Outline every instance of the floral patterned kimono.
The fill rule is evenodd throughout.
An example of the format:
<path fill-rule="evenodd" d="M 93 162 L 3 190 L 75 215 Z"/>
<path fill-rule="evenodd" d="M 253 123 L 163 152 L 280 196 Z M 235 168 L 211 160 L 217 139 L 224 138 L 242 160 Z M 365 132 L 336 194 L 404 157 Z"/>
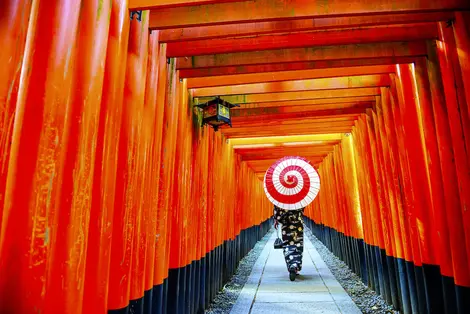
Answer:
<path fill-rule="evenodd" d="M 284 243 L 284 248 L 283 250 L 287 267 L 289 272 L 296 271 L 300 271 L 302 267 L 303 243 L 303 221 L 302 219 L 304 208 L 297 210 L 285 210 L 276 206 L 275 205 L 273 219 L 282 225 L 282 239 Z"/>

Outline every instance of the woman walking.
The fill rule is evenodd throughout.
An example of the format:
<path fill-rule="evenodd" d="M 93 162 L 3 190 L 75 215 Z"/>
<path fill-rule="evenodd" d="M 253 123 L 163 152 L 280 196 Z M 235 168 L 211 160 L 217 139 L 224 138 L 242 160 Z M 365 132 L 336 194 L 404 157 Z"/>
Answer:
<path fill-rule="evenodd" d="M 289 272 L 289 277 L 291 281 L 294 281 L 302 267 L 303 245 L 303 221 L 302 219 L 304 208 L 296 210 L 287 210 L 274 206 L 274 212 L 273 216 L 275 229 L 277 229 L 279 224 L 282 224 L 281 232 L 282 230 L 283 250 L 287 268 Z"/>

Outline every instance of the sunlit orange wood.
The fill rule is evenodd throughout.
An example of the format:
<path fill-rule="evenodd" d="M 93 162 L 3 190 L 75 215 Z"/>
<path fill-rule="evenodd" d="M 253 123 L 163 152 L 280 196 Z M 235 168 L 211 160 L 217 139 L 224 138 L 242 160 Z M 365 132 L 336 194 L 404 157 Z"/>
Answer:
<path fill-rule="evenodd" d="M 447 227 L 446 206 L 443 184 L 443 174 L 440 166 L 439 145 L 438 135 L 436 131 L 437 124 L 433 116 L 432 97 L 430 86 L 430 82 L 427 70 L 426 59 L 418 59 L 414 67 L 415 73 L 414 78 L 417 89 L 420 109 L 423 119 L 423 125 L 425 132 L 424 138 L 426 142 L 427 158 L 432 195 L 433 209 L 434 209 L 433 216 L 436 231 L 434 235 L 439 235 L 435 241 L 438 245 L 438 259 L 442 275 L 453 277 L 452 264 L 452 257 L 450 248 L 449 231 Z"/>
<path fill-rule="evenodd" d="M 334 17 L 326 18 L 312 18 L 263 22 L 203 26 L 187 28 L 179 28 L 163 30 L 160 36 L 161 42 L 168 42 L 187 41 L 227 37 L 234 38 L 238 37 L 268 34 L 281 34 L 314 30 L 337 29 L 371 26 L 430 22 L 451 20 L 454 16 L 453 12 L 440 11 L 442 12 L 436 12 L 397 14 L 387 14 L 360 16 Z"/>
<path fill-rule="evenodd" d="M 262 64 L 237 66 L 229 66 L 210 68 L 182 69 L 180 71 L 180 77 L 185 78 L 191 78 L 213 76 L 233 75 L 242 74 L 270 72 L 293 71 L 315 69 L 322 70 L 326 69 L 363 66 L 386 65 L 393 65 L 403 63 L 413 63 L 416 57 L 391 56 L 389 57 L 385 57 L 358 59 L 323 60 L 296 62 L 292 62 L 266 63 L 266 59 Z"/>
<path fill-rule="evenodd" d="M 300 91 L 326 90 L 371 87 L 384 87 L 390 85 L 390 80 L 387 74 L 383 74 L 381 75 L 371 75 L 325 78 L 279 82 L 264 83 L 229 86 L 212 87 L 198 88 L 193 90 L 193 96 L 195 97 L 218 96 L 244 94 L 255 94 Z"/>
<path fill-rule="evenodd" d="M 437 27 L 436 23 L 421 23 L 419 24 L 374 27 L 325 31 L 320 31 L 296 33 L 284 35 L 270 35 L 251 37 L 214 39 L 173 43 L 168 43 L 168 53 L 169 57 L 184 57 L 214 54 L 242 52 L 292 48 L 311 47 L 329 45 L 359 44 L 398 41 L 410 41 L 437 38 Z"/>
<path fill-rule="evenodd" d="M 166 8 L 188 6 L 196 6 L 206 4 L 212 4 L 226 2 L 237 2 L 250 1 L 248 0 L 129 0 L 129 10 L 157 9 L 162 8 Z"/>
<path fill-rule="evenodd" d="M 294 92 L 266 93 L 268 94 L 254 94 L 240 95 L 226 96 L 222 97 L 224 100 L 234 104 L 254 103 L 265 102 L 299 100 L 325 99 L 332 98 L 357 97 L 366 96 L 375 96 L 380 94 L 380 87 L 373 88 L 359 88 L 353 89 L 331 90 L 310 91 Z M 195 98 L 200 103 L 204 103 L 214 98 L 212 97 Z"/>
<path fill-rule="evenodd" d="M 177 69 L 185 69 L 211 67 L 251 65 L 271 63 L 310 61 L 348 59 L 376 58 L 385 57 L 395 57 L 426 56 L 426 46 L 424 42 L 417 41 L 415 42 L 397 42 L 368 44 L 325 46 L 306 48 L 297 48 L 235 53 L 228 53 L 213 55 L 196 56 L 189 58 L 177 58 Z"/>
<path fill-rule="evenodd" d="M 295 71 L 275 72 L 271 72 L 248 74 L 244 74 L 221 76 L 204 77 L 187 79 L 188 84 L 188 88 L 195 88 L 235 85 L 259 83 L 303 80 L 325 78 L 343 76 L 371 75 L 374 74 L 385 74 L 395 72 L 395 66 L 389 65 L 373 65 L 371 66 L 364 66 L 337 68 L 316 69 Z"/>
<path fill-rule="evenodd" d="M 365 0 L 358 0 L 351 6 L 349 2 L 342 0 L 331 0 L 326 4 L 320 1 L 282 0 L 274 2 L 270 0 L 257 0 L 238 3 L 225 3 L 209 5 L 203 5 L 193 8 L 175 8 L 155 10 L 151 10 L 151 22 L 150 27 L 158 29 L 215 24 L 221 24 L 241 22 L 252 22 L 265 20 L 294 19 L 312 17 L 324 17 L 378 13 L 417 12 L 424 12 L 430 10 L 441 10 L 470 8 L 470 4 L 465 0 L 438 0 L 425 2 L 417 0 L 399 0 L 391 2 L 386 0 L 379 0 L 372 2 Z"/>

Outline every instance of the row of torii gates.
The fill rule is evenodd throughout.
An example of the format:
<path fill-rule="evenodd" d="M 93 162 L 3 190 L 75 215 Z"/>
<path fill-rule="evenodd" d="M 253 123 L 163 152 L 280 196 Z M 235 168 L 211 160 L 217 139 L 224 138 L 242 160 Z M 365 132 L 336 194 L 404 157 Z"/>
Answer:
<path fill-rule="evenodd" d="M 0 12 L 0 313 L 201 313 L 234 272 L 239 261 L 270 228 L 271 205 L 264 194 L 262 179 L 267 168 L 276 160 L 287 155 L 305 156 L 318 170 L 322 184 L 318 199 L 306 209 L 306 224 L 340 258 L 390 304 L 403 313 L 470 313 L 470 2 L 466 0 L 325 0 L 233 0 L 229 1 L 195 0 L 2 0 Z M 231 111 L 233 128 L 222 126 L 218 132 L 200 124 L 201 115 L 194 106 L 217 96 L 239 106 Z"/>

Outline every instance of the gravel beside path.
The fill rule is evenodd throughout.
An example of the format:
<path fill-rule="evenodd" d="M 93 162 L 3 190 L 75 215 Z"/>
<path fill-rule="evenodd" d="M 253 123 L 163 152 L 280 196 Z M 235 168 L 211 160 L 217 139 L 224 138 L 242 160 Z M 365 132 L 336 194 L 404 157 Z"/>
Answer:
<path fill-rule="evenodd" d="M 254 265 L 272 234 L 274 229 L 271 229 L 239 263 L 237 270 L 232 278 L 216 296 L 210 306 L 205 312 L 211 314 L 229 314 L 239 295 L 252 271 Z"/>
<path fill-rule="evenodd" d="M 320 255 L 332 273 L 341 285 L 346 291 L 362 312 L 368 314 L 377 314 L 388 313 L 399 314 L 399 311 L 394 310 L 392 306 L 388 305 L 382 297 L 378 295 L 371 289 L 364 285 L 360 277 L 350 270 L 348 266 L 334 255 L 321 241 L 316 238 L 308 228 L 306 228 L 305 233 L 309 238 Z"/>

